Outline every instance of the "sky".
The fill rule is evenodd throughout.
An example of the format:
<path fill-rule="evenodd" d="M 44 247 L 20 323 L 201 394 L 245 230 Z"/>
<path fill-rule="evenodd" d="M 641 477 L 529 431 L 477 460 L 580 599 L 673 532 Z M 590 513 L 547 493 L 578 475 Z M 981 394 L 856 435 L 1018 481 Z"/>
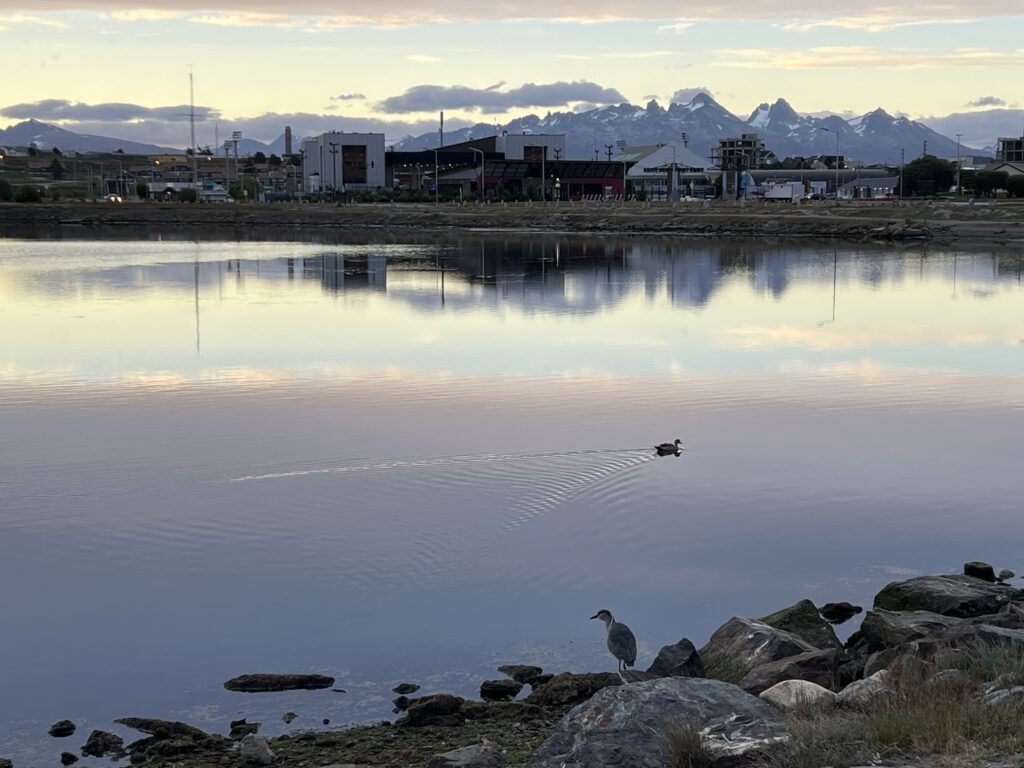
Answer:
<path fill-rule="evenodd" d="M 1003 0 L 850 0 L 838 5 L 809 0 L 751 0 L 736 5 L 679 0 L 633 4 L 603 0 L 469 2 L 442 0 L 429 4 L 398 0 L 383 4 L 319 0 L 182 0 L 169 9 L 134 0 L 0 0 L 0 70 L 6 73 L 0 93 L 0 128 L 32 117 L 73 130 L 181 146 L 189 145 L 190 70 L 197 117 L 197 145 L 214 144 L 236 130 L 261 141 L 276 140 L 288 123 L 299 136 L 332 129 L 383 131 L 389 139 L 437 130 L 439 110 L 444 110 L 446 127 L 505 122 L 520 115 L 586 109 L 602 104 L 686 101 L 697 91 L 705 90 L 732 112 L 745 118 L 759 103 L 785 97 L 799 113 L 859 115 L 879 107 L 917 119 L 1023 106 L 1020 85 L 1024 80 L 1024 5 Z"/>

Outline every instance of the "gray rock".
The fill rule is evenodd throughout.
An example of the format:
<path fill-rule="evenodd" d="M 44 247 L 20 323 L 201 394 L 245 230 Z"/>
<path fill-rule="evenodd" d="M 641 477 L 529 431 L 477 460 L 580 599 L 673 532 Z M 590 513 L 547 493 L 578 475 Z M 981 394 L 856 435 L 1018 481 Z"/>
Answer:
<path fill-rule="evenodd" d="M 832 624 L 841 624 L 858 614 L 862 612 L 863 608 L 852 604 L 848 602 L 842 601 L 843 602 L 827 603 L 821 607 L 820 614 L 825 620 Z"/>
<path fill-rule="evenodd" d="M 255 734 L 248 734 L 241 740 L 239 753 L 242 761 L 262 765 L 269 765 L 273 763 L 276 758 L 270 748 L 266 738 Z"/>
<path fill-rule="evenodd" d="M 523 700 L 527 703 L 543 707 L 561 707 L 575 705 L 588 700 L 597 692 L 606 687 L 622 685 L 622 680 L 617 674 L 608 672 L 579 674 L 566 672 L 554 676 L 550 681 L 536 688 Z"/>
<path fill-rule="evenodd" d="M 669 763 L 668 745 L 664 735 L 665 723 L 680 722 L 694 725 L 706 736 L 710 750 L 717 764 L 763 748 L 786 736 L 786 730 L 774 708 L 733 685 L 716 680 L 678 677 L 668 677 L 628 685 L 606 688 L 566 714 L 554 732 L 528 763 L 529 768 L 601 768 L 613 766 L 629 766 L 633 768 L 662 768 Z"/>
<path fill-rule="evenodd" d="M 1006 585 L 990 584 L 980 579 L 964 575 L 919 576 L 906 581 L 890 583 L 879 592 L 874 601 L 874 607 L 894 611 L 928 611 L 948 616 L 967 618 L 996 613 L 1011 601 L 1024 601 L 1024 591 Z"/>
<path fill-rule="evenodd" d="M 999 583 L 1003 583 L 1006 581 L 1015 577 L 1015 573 L 1011 570 L 1007 569 L 1003 569 L 997 574 L 996 581 Z"/>
<path fill-rule="evenodd" d="M 964 620 L 927 611 L 916 611 L 898 612 L 881 609 L 873 609 L 866 614 L 860 629 L 851 636 L 847 644 L 850 649 L 862 655 L 867 655 L 889 648 L 893 648 L 960 624 Z"/>
<path fill-rule="evenodd" d="M 417 692 L 420 688 L 419 684 L 403 682 L 393 688 L 392 691 L 400 695 L 406 695 Z"/>
<path fill-rule="evenodd" d="M 684 637 L 675 644 L 662 647 L 659 651 L 653 663 L 646 671 L 659 677 L 679 676 L 684 677 L 706 677 L 705 668 L 695 647 L 691 641 Z"/>
<path fill-rule="evenodd" d="M 71 721 L 66 719 L 55 722 L 49 729 L 47 733 L 51 736 L 57 738 L 63 738 L 71 735 L 75 732 L 76 728 L 75 724 Z"/>
<path fill-rule="evenodd" d="M 983 697 L 983 701 L 990 706 L 995 706 L 1012 705 L 1019 706 L 1024 703 L 1024 686 L 1013 686 L 1015 687 L 1001 689 L 987 693 Z"/>
<path fill-rule="evenodd" d="M 803 680 L 786 680 L 776 684 L 760 693 L 758 697 L 781 709 L 792 709 L 805 706 L 820 707 L 829 707 L 836 703 L 837 697 L 836 693 L 817 684 Z"/>
<path fill-rule="evenodd" d="M 480 697 L 485 701 L 505 701 L 513 699 L 517 696 L 523 687 L 523 684 L 513 679 L 502 679 L 498 680 L 487 680 L 482 683 L 480 689 Z"/>
<path fill-rule="evenodd" d="M 748 692 L 756 695 L 782 681 L 796 679 L 815 683 L 830 690 L 837 689 L 838 652 L 834 650 L 815 650 L 756 666 L 737 684 Z"/>
<path fill-rule="evenodd" d="M 158 735 L 164 738 L 179 736 L 194 740 L 200 740 L 221 738 L 198 728 L 179 721 L 170 721 L 154 718 L 126 717 L 117 719 L 113 722 L 150 735 Z"/>
<path fill-rule="evenodd" d="M 505 768 L 507 764 L 507 759 L 501 751 L 491 744 L 478 744 L 459 748 L 430 758 L 425 768 Z"/>
<path fill-rule="evenodd" d="M 282 715 L 282 721 L 286 724 L 290 724 L 299 716 L 294 712 L 289 711 Z"/>
<path fill-rule="evenodd" d="M 896 694 L 893 686 L 891 673 L 887 670 L 880 670 L 871 676 L 853 683 L 838 693 L 838 703 L 845 706 L 864 707 L 886 700 Z"/>
<path fill-rule="evenodd" d="M 996 577 L 994 572 L 993 565 L 978 561 L 972 561 L 964 564 L 964 575 L 978 578 L 991 583 L 996 581 Z"/>
<path fill-rule="evenodd" d="M 971 682 L 970 677 L 960 670 L 951 668 L 942 670 L 934 674 L 928 679 L 928 683 L 936 685 L 957 687 L 969 685 Z"/>
<path fill-rule="evenodd" d="M 13 768 L 13 762 L 9 759 L 0 757 L 0 768 Z"/>
<path fill-rule="evenodd" d="M 60 761 L 62 765 L 67 766 L 73 765 L 79 761 L 78 756 L 73 753 L 65 751 L 61 753 L 60 757 Z"/>
<path fill-rule="evenodd" d="M 242 692 L 265 692 L 291 690 L 316 690 L 330 688 L 335 682 L 334 678 L 316 674 L 287 674 L 259 673 L 238 676 L 224 683 L 224 688 L 231 691 Z"/>
<path fill-rule="evenodd" d="M 910 646 L 901 646 L 901 647 L 886 649 L 873 654 L 867 658 L 862 673 L 864 678 L 868 678 L 883 670 L 888 670 L 896 660 L 905 655 L 914 654 L 914 649 Z"/>
<path fill-rule="evenodd" d="M 460 711 L 465 701 L 460 697 L 445 693 L 425 696 L 410 700 L 408 708 L 404 717 L 398 721 L 398 725 L 414 727 L 419 727 L 429 725 L 448 726 L 461 725 L 464 721 L 464 717 Z"/>
<path fill-rule="evenodd" d="M 810 599 L 803 599 L 796 604 L 760 619 L 765 623 L 778 629 L 786 631 L 801 638 L 816 648 L 823 650 L 833 648 L 840 649 L 842 645 L 830 624 L 823 619 L 818 609 Z"/>
<path fill-rule="evenodd" d="M 743 665 L 749 669 L 760 665 L 787 657 L 820 650 L 804 640 L 790 633 L 754 619 L 733 617 L 715 631 L 705 646 L 698 653 L 706 665 L 712 657 L 727 659 Z"/>
<path fill-rule="evenodd" d="M 261 723 L 248 723 L 245 718 L 240 720 L 232 721 L 229 726 L 229 738 L 238 741 L 242 740 L 246 735 L 258 733 Z"/>
<path fill-rule="evenodd" d="M 534 665 L 514 664 L 499 666 L 498 671 L 509 676 L 509 677 L 517 682 L 527 685 L 535 686 L 535 681 L 544 674 L 542 668 Z"/>
<path fill-rule="evenodd" d="M 82 753 L 87 756 L 103 757 L 109 754 L 113 757 L 120 758 L 125 757 L 124 743 L 122 738 L 114 734 L 100 730 L 93 730 L 82 749 Z"/>

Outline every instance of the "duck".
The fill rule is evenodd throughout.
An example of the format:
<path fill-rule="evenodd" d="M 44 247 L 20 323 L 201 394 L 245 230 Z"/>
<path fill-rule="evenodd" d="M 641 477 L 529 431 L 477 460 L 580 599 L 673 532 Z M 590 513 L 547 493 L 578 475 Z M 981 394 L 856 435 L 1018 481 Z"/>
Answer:
<path fill-rule="evenodd" d="M 656 451 L 659 456 L 678 455 L 683 448 L 680 439 L 676 439 L 673 443 L 662 443 L 654 446 Z"/>

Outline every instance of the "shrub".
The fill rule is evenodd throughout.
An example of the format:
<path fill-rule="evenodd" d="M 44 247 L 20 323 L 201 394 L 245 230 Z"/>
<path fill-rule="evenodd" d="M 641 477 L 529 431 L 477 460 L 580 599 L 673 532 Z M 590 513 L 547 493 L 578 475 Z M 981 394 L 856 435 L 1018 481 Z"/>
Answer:
<path fill-rule="evenodd" d="M 30 186 L 21 186 L 18 190 L 15 196 L 16 202 L 23 203 L 33 203 L 40 202 L 43 196 L 41 191 L 38 187 Z"/>
<path fill-rule="evenodd" d="M 706 737 L 695 724 L 676 721 L 670 721 L 663 727 L 663 733 L 667 744 L 669 755 L 669 768 L 708 768 L 712 765 L 714 760 Z"/>
<path fill-rule="evenodd" d="M 0 201 L 11 201 L 14 196 L 13 189 L 10 183 L 5 179 L 0 179 Z"/>
<path fill-rule="evenodd" d="M 178 202 L 196 203 L 198 199 L 197 191 L 193 188 L 189 187 L 181 189 L 178 193 Z"/>

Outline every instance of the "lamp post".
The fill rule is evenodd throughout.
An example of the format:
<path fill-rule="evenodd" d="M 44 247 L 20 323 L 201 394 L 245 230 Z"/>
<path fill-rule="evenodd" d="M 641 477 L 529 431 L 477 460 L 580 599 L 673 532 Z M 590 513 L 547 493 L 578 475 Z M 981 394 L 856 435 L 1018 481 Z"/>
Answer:
<path fill-rule="evenodd" d="M 839 134 L 837 130 L 821 127 L 820 130 L 834 134 L 836 138 L 835 170 L 835 188 L 836 202 L 839 202 Z"/>
<path fill-rule="evenodd" d="M 546 170 L 545 163 L 547 147 L 545 143 L 541 148 L 541 191 L 542 205 L 546 206 Z"/>
<path fill-rule="evenodd" d="M 956 133 L 957 141 L 956 179 L 956 194 L 960 196 L 961 190 L 960 191 L 961 170 L 960 145 L 961 133 Z"/>
<path fill-rule="evenodd" d="M 332 156 L 332 201 L 336 200 L 337 182 L 337 166 L 338 142 L 327 142 L 331 148 L 329 151 Z"/>
<path fill-rule="evenodd" d="M 905 156 L 905 150 L 902 146 L 900 149 L 900 160 L 899 183 L 899 198 L 902 199 L 903 195 L 903 171 Z"/>
<path fill-rule="evenodd" d="M 434 198 L 435 206 L 439 205 L 439 168 L 438 155 L 439 149 L 435 148 L 433 150 L 435 158 L 434 179 Z"/>
<path fill-rule="evenodd" d="M 622 203 L 625 205 L 627 194 L 627 168 L 625 154 L 626 140 L 621 139 L 616 142 L 616 144 L 622 158 L 623 170 L 623 180 Z"/>
<path fill-rule="evenodd" d="M 484 170 L 485 156 L 483 151 L 469 146 L 470 151 L 479 154 L 481 158 L 480 164 L 479 183 L 479 190 L 480 202 L 483 203 L 484 197 Z"/>

